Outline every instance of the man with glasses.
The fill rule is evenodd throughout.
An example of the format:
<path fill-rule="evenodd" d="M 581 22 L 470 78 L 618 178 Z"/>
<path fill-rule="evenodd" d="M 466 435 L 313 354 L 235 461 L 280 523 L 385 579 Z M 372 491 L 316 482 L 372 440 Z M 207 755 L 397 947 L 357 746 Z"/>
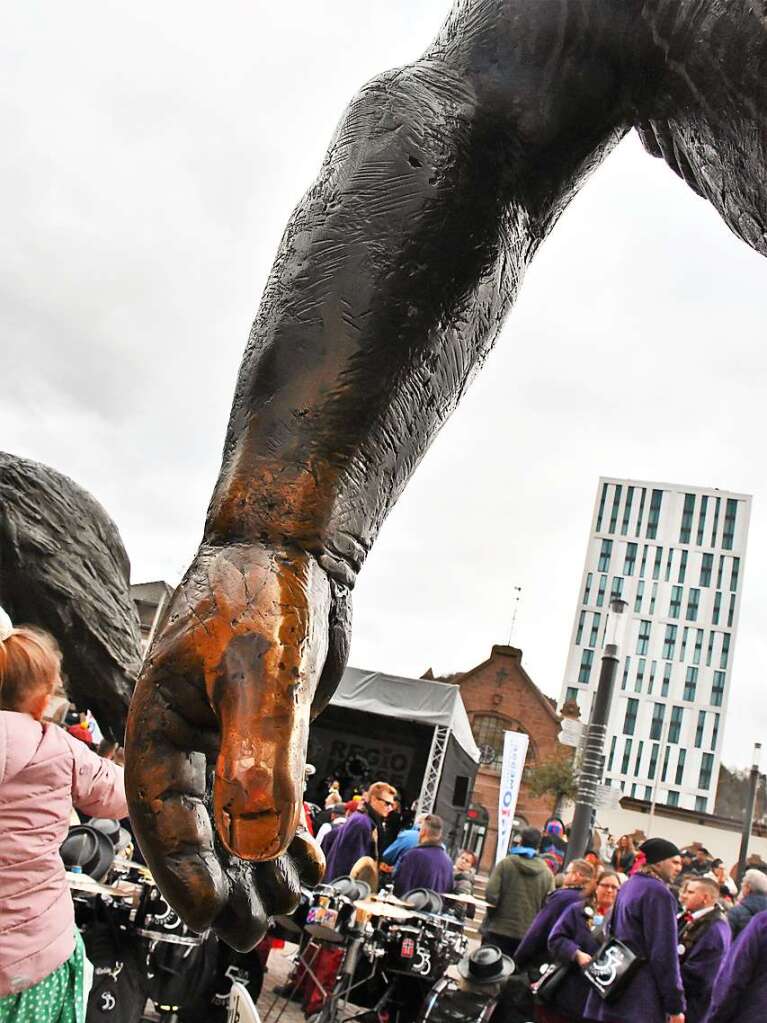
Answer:
<path fill-rule="evenodd" d="M 329 853 L 324 881 L 329 883 L 339 877 L 349 875 L 352 867 L 360 858 L 370 856 L 377 864 L 381 845 L 380 829 L 396 802 L 396 789 L 385 782 L 376 782 L 368 788 L 367 800 L 358 811 L 352 813 L 340 830 Z"/>

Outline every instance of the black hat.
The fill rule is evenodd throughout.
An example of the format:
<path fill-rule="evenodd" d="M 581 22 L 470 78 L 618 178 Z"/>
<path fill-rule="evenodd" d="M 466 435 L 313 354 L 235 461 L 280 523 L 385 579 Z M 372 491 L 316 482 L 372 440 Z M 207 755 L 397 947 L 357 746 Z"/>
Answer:
<path fill-rule="evenodd" d="M 89 826 L 98 830 L 107 835 L 113 845 L 115 852 L 119 852 L 126 848 L 132 841 L 132 837 L 128 831 L 120 826 L 119 821 L 111 819 L 101 818 L 91 818 L 89 822 Z"/>
<path fill-rule="evenodd" d="M 508 978 L 514 970 L 514 964 L 508 956 L 503 955 L 500 949 L 493 945 L 482 945 L 460 961 L 457 965 L 457 970 L 462 977 L 478 984 L 487 984 L 496 983 Z"/>
<path fill-rule="evenodd" d="M 328 885 L 337 892 L 337 894 L 344 896 L 352 901 L 356 901 L 369 898 L 371 891 L 370 885 L 363 880 L 358 880 L 346 875 L 337 878 Z"/>
<path fill-rule="evenodd" d="M 647 865 L 652 865 L 667 859 L 681 855 L 680 851 L 675 844 L 665 839 L 659 838 L 652 838 L 647 840 L 639 847 L 639 851 L 645 855 Z"/>
<path fill-rule="evenodd" d="M 60 847 L 60 855 L 66 867 L 78 866 L 82 868 L 82 872 L 97 881 L 103 880 L 114 860 L 114 848 L 110 839 L 101 831 L 87 825 L 77 825 L 72 827 Z"/>
<path fill-rule="evenodd" d="M 408 892 L 402 897 L 404 902 L 410 907 L 419 912 L 434 914 L 440 914 L 443 910 L 443 902 L 440 895 L 430 889 L 424 888 L 417 888 Z"/>

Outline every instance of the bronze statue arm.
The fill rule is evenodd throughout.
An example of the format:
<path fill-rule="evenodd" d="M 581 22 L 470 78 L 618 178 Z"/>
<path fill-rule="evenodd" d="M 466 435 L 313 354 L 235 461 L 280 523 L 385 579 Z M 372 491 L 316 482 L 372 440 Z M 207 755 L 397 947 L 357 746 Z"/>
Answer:
<path fill-rule="evenodd" d="M 323 868 L 310 843 L 293 835 L 299 815 L 307 728 L 336 687 L 347 656 L 353 581 L 388 511 L 490 348 L 532 256 L 586 175 L 642 113 L 653 114 L 663 52 L 647 29 L 647 3 L 595 0 L 476 0 L 458 3 L 432 48 L 416 64 L 381 75 L 360 92 L 339 127 L 319 176 L 288 224 L 243 360 L 218 483 L 211 502 L 202 545 L 174 600 L 142 673 L 128 727 L 130 812 L 143 850 L 166 895 L 193 926 L 212 926 L 232 944 L 248 948 L 262 932 L 265 917 L 295 901 L 299 874 L 314 880 Z"/>

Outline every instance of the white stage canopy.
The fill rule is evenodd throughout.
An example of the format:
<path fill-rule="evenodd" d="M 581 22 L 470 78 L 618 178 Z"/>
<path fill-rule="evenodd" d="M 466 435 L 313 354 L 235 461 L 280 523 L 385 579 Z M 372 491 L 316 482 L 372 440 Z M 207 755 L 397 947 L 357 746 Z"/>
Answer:
<path fill-rule="evenodd" d="M 479 763 L 480 756 L 458 686 L 422 679 L 414 679 L 347 667 L 330 705 L 447 728 L 464 751 L 475 763 Z"/>

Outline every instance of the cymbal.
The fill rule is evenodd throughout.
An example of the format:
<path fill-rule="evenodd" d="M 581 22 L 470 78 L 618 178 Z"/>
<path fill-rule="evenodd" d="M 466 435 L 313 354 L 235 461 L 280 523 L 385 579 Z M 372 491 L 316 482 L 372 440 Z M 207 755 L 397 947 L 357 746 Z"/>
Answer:
<path fill-rule="evenodd" d="M 486 901 L 467 894 L 451 894 L 443 893 L 441 898 L 487 908 L 491 904 Z"/>
<path fill-rule="evenodd" d="M 372 916 L 377 916 L 403 920 L 412 918 L 414 912 L 406 910 L 403 906 L 372 899 L 357 900 L 353 903 L 354 907 Z"/>
<path fill-rule="evenodd" d="M 66 871 L 66 877 L 69 887 L 74 890 L 95 894 L 102 894 L 114 897 L 126 897 L 133 896 L 141 890 L 141 886 L 130 882 L 121 881 L 114 885 L 106 885 L 96 881 L 88 875 Z"/>
<path fill-rule="evenodd" d="M 380 893 L 376 894 L 371 894 L 369 897 L 370 899 L 396 906 L 407 906 L 410 905 L 392 894 L 385 895 Z"/>

